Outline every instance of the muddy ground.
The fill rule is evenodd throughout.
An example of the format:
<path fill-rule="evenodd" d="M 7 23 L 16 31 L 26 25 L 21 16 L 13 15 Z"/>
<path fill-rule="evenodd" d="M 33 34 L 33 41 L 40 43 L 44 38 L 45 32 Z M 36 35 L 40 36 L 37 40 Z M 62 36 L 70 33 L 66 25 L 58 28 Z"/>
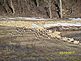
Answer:
<path fill-rule="evenodd" d="M 34 29 L 22 28 L 16 27 L 0 26 L 0 61 L 81 61 L 81 45 L 77 45 L 68 43 L 56 38 L 53 38 L 49 36 L 43 31 L 38 31 Z M 75 37 L 77 36 L 74 36 L 78 34 L 77 33 L 76 31 L 75 35 L 72 35 Z M 80 36 L 81 33 L 79 33 L 78 37 L 79 36 L 80 38 L 81 34 Z M 64 34 L 63 36 L 65 36 Z M 65 32 L 64 33 L 65 35 Z"/>

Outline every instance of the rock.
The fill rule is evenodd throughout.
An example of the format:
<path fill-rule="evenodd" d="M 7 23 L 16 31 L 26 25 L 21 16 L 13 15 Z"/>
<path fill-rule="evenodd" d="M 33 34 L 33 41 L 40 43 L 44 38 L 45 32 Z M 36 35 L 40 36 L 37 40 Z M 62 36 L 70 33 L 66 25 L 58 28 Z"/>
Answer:
<path fill-rule="evenodd" d="M 57 31 L 51 32 L 53 31 L 49 30 L 48 35 L 50 35 L 52 37 L 61 38 L 60 33 L 62 33 Z"/>
<path fill-rule="evenodd" d="M 48 34 L 51 33 L 53 32 L 51 30 L 47 30 Z"/>
<path fill-rule="evenodd" d="M 69 42 L 73 42 L 75 40 L 72 38 L 62 37 L 62 40 Z"/>
<path fill-rule="evenodd" d="M 72 42 L 75 44 L 79 44 L 81 42 L 77 41 Z"/>
<path fill-rule="evenodd" d="M 61 39 L 61 36 L 59 35 L 55 37 L 57 37 L 57 38 Z"/>
<path fill-rule="evenodd" d="M 73 38 L 67 38 L 68 41 L 66 41 L 70 43 L 75 41 L 74 40 Z"/>
<path fill-rule="evenodd" d="M 62 40 L 67 41 L 68 39 L 66 37 L 62 37 Z"/>
<path fill-rule="evenodd" d="M 70 41 L 74 41 L 74 39 L 73 38 L 69 38 Z"/>

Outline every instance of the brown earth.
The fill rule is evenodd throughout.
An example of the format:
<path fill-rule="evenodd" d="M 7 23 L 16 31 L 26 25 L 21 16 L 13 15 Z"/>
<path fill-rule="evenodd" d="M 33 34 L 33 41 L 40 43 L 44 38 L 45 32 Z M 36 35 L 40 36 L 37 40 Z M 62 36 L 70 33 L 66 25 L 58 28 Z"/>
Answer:
<path fill-rule="evenodd" d="M 38 31 L 35 29 L 22 28 L 16 27 L 12 27 L 0 26 L 0 61 L 6 61 L 4 60 L 9 61 L 21 61 L 19 60 L 24 61 L 81 61 L 81 45 L 77 45 L 68 43 L 63 41 L 59 39 L 48 36 L 46 32 L 44 31 Z M 76 33 L 77 35 L 77 32 Z"/>

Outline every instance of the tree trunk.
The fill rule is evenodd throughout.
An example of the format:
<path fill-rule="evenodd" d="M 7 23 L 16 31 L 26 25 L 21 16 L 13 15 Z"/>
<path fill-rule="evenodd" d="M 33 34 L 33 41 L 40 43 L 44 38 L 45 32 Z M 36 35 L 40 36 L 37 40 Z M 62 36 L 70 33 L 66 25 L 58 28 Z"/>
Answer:
<path fill-rule="evenodd" d="M 60 12 L 60 18 L 63 18 L 62 9 L 62 0 L 59 0 L 59 4 Z"/>
<path fill-rule="evenodd" d="M 39 0 L 36 0 L 37 7 L 39 7 Z"/>
<path fill-rule="evenodd" d="M 49 0 L 48 4 L 49 8 L 49 17 L 52 18 L 52 14 L 51 5 L 51 0 Z"/>
<path fill-rule="evenodd" d="M 8 12 L 8 6 L 9 8 L 13 14 L 14 12 L 15 14 L 15 10 L 13 5 L 12 0 L 3 0 L 3 5 L 2 5 L 6 12 Z"/>
<path fill-rule="evenodd" d="M 8 5 L 12 12 L 13 13 L 15 13 L 15 11 L 12 0 L 8 0 Z"/>

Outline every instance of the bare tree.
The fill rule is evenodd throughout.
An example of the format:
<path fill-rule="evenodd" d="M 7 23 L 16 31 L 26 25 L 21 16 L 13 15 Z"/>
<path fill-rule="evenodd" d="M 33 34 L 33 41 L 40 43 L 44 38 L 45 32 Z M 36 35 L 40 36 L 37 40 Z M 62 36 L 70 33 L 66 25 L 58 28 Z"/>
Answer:
<path fill-rule="evenodd" d="M 39 7 L 39 0 L 33 0 L 36 6 Z"/>
<path fill-rule="evenodd" d="M 59 0 L 59 4 L 60 12 L 60 18 L 63 18 L 62 9 L 62 0 Z"/>
<path fill-rule="evenodd" d="M 59 17 L 59 18 L 63 18 L 62 7 L 62 0 L 55 0 L 56 11 Z"/>
<path fill-rule="evenodd" d="M 39 6 L 39 0 L 36 0 L 36 4 L 38 8 Z"/>
<path fill-rule="evenodd" d="M 49 8 L 49 14 L 50 18 L 52 18 L 52 14 L 51 5 L 51 0 L 49 0 L 48 4 Z"/>
<path fill-rule="evenodd" d="M 15 13 L 15 10 L 13 5 L 12 0 L 3 0 L 3 4 L 2 5 L 6 12 L 8 12 L 8 8 L 7 8 L 8 6 L 12 13 Z"/>
<path fill-rule="evenodd" d="M 51 5 L 52 7 L 51 2 L 53 0 L 43 0 L 48 4 L 49 16 L 51 18 L 52 18 L 52 14 Z"/>
<path fill-rule="evenodd" d="M 12 0 L 9 1 L 9 6 L 13 14 L 14 12 L 15 14 L 15 11 Z"/>

